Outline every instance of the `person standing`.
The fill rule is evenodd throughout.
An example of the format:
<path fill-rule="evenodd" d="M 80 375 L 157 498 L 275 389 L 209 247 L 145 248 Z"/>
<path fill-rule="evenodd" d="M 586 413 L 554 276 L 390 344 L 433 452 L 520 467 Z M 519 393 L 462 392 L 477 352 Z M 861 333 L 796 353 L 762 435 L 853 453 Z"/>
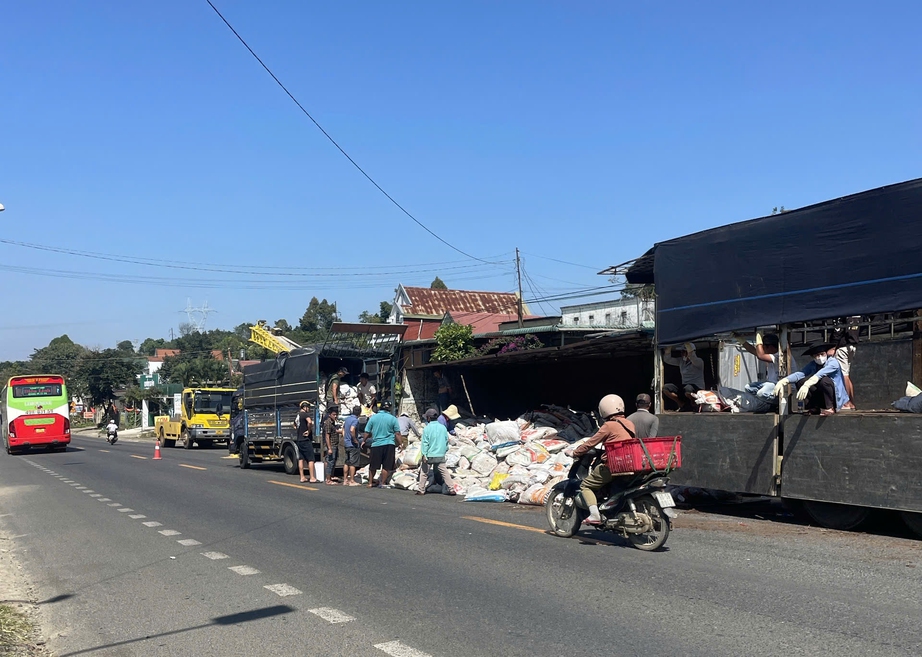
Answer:
<path fill-rule="evenodd" d="M 650 395 L 642 393 L 637 396 L 635 403 L 637 411 L 626 418 L 633 424 L 636 438 L 644 439 L 658 436 L 659 418 L 654 414 L 650 412 L 652 401 Z"/>
<path fill-rule="evenodd" d="M 842 410 L 857 410 L 854 401 L 854 388 L 850 375 L 851 369 L 857 349 L 857 326 L 846 326 L 836 329 L 834 335 L 836 341 L 835 358 L 839 362 L 844 380 L 845 389 L 850 400 L 842 406 Z M 851 317 L 852 321 L 859 321 L 860 317 Z"/>
<path fill-rule="evenodd" d="M 430 472 L 436 470 L 441 477 L 447 494 L 455 496 L 454 482 L 445 461 L 445 456 L 448 449 L 448 433 L 446 428 L 437 421 L 439 414 L 436 409 L 428 409 L 424 416 L 426 424 L 421 436 L 421 461 L 417 495 L 425 495 Z"/>
<path fill-rule="evenodd" d="M 360 460 L 360 451 L 358 429 L 359 417 L 362 409 L 358 406 L 353 407 L 350 415 L 345 418 L 343 430 L 343 441 L 345 452 L 344 475 L 343 477 L 344 485 L 349 486 L 356 486 L 360 485 L 355 479 L 356 473 Z"/>
<path fill-rule="evenodd" d="M 348 370 L 345 366 L 341 366 L 329 379 L 327 383 L 325 394 L 326 405 L 328 408 L 333 405 L 339 406 L 340 402 L 339 389 L 342 378 L 348 374 Z"/>
<path fill-rule="evenodd" d="M 379 410 L 368 421 L 365 428 L 365 439 L 371 441 L 368 488 L 375 488 L 374 479 L 379 467 L 381 471 L 378 487 L 389 488 L 387 481 L 395 466 L 396 447 L 402 443 L 399 421 L 391 414 L 392 403 L 388 401 L 382 401 L 379 406 Z"/>
<path fill-rule="evenodd" d="M 663 386 L 663 393 L 678 405 L 679 410 L 685 409 L 690 402 L 694 402 L 696 393 L 705 388 L 704 371 L 704 361 L 696 355 L 695 346 L 691 343 L 686 343 L 681 346 L 668 351 L 664 350 L 663 360 L 666 364 L 678 367 L 680 371 L 683 389 L 680 391 L 677 385 L 670 383 Z"/>
<path fill-rule="evenodd" d="M 296 444 L 299 454 L 298 466 L 301 482 L 317 483 L 314 471 L 313 417 L 310 407 L 310 402 L 302 401 L 299 406 L 299 412 L 293 424 L 296 432 Z M 305 478 L 304 469 L 307 464 L 309 479 Z"/>
<path fill-rule="evenodd" d="M 415 421 L 405 412 L 402 412 L 398 418 L 398 422 L 400 426 L 400 432 L 409 442 L 410 431 L 418 438 L 420 437 L 421 433 Z"/>
<path fill-rule="evenodd" d="M 451 388 L 448 378 L 444 376 L 441 368 L 435 368 L 433 372 L 438 388 L 437 394 L 438 398 L 438 410 L 443 411 L 443 412 L 450 406 Z"/>
<path fill-rule="evenodd" d="M 327 415 L 322 426 L 322 436 L 323 442 L 326 452 L 326 462 L 325 483 L 328 485 L 335 485 L 339 482 L 333 476 L 336 463 L 338 459 L 340 442 L 339 430 L 337 424 L 339 410 L 338 406 L 333 405 L 327 408 Z"/>
<path fill-rule="evenodd" d="M 376 387 L 370 382 L 370 378 L 368 372 L 361 372 L 359 379 L 359 383 L 356 387 L 358 397 L 360 403 L 363 408 L 368 409 L 368 413 L 373 412 L 376 399 Z"/>

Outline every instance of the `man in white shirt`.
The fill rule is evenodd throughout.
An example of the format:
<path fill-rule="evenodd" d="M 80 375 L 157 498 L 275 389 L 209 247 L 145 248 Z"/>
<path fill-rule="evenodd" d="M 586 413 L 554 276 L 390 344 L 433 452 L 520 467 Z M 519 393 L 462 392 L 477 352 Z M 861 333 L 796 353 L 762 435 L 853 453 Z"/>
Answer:
<path fill-rule="evenodd" d="M 697 391 L 705 389 L 704 372 L 704 361 L 696 355 L 694 343 L 686 343 L 670 350 L 664 350 L 663 360 L 666 364 L 678 367 L 680 371 L 683 388 L 680 392 L 679 386 L 670 383 L 663 386 L 663 394 L 677 404 L 680 410 L 684 409 L 690 402 L 694 402 Z"/>
<path fill-rule="evenodd" d="M 753 382 L 746 386 L 747 391 L 769 401 L 775 398 L 774 389 L 779 379 L 778 364 L 779 339 L 776 334 L 769 334 L 763 335 L 757 331 L 754 346 L 744 339 L 737 337 L 736 339 L 743 349 L 756 356 L 765 373 L 764 380 L 761 376 L 759 381 Z"/>

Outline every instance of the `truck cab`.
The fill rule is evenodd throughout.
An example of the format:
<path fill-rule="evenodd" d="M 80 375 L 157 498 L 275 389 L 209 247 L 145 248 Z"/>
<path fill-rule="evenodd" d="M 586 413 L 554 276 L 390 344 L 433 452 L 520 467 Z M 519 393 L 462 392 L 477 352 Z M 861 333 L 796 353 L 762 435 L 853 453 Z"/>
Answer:
<path fill-rule="evenodd" d="M 155 432 L 165 447 L 174 447 L 178 439 L 186 449 L 190 449 L 196 443 L 203 447 L 211 447 L 215 442 L 228 443 L 230 436 L 230 420 L 232 408 L 232 397 L 235 391 L 233 388 L 185 388 L 179 398 L 179 408 L 170 416 L 159 416 L 155 418 Z"/>

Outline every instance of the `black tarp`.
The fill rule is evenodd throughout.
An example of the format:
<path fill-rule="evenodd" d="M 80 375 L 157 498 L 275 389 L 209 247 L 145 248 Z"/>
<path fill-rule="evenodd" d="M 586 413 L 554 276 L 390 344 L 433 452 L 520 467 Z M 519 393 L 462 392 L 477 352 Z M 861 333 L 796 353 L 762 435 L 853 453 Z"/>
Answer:
<path fill-rule="evenodd" d="M 720 227 L 656 244 L 654 254 L 654 274 L 657 297 L 657 337 L 659 344 L 670 344 L 739 329 L 801 321 L 922 308 L 922 179 L 915 179 L 776 215 Z"/>
<path fill-rule="evenodd" d="M 244 367 L 244 398 L 245 408 L 249 409 L 290 405 L 296 405 L 303 400 L 316 402 L 318 389 L 317 350 L 313 348 L 300 348 L 279 356 L 273 360 L 254 364 Z"/>

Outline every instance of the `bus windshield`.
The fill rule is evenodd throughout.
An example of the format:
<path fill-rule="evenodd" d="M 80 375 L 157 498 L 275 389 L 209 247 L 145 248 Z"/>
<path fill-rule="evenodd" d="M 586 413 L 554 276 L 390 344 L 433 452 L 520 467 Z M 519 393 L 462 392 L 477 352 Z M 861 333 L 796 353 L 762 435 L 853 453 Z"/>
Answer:
<path fill-rule="evenodd" d="M 217 413 L 219 409 L 222 414 L 231 412 L 231 402 L 232 392 L 204 392 L 195 394 L 194 403 L 194 412 L 199 413 L 208 412 Z"/>

